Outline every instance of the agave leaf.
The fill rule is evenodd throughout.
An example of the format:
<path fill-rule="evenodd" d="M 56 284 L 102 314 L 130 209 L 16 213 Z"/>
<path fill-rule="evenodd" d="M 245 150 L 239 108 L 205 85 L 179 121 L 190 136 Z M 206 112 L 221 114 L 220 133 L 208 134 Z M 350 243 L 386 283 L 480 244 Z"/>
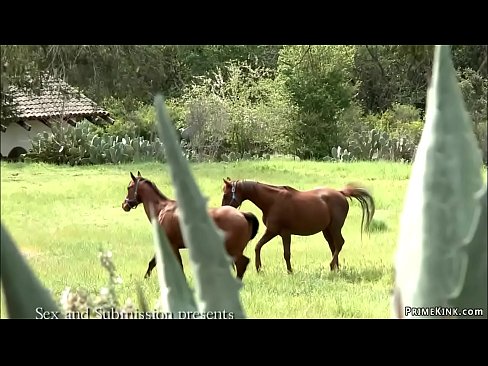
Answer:
<path fill-rule="evenodd" d="M 175 189 L 176 197 L 181 211 L 180 220 L 183 237 L 189 248 L 190 261 L 195 275 L 198 310 L 203 312 L 212 311 L 221 311 L 232 312 L 235 318 L 245 317 L 239 297 L 239 290 L 241 285 L 232 275 L 230 271 L 230 260 L 224 248 L 224 241 L 223 234 L 208 215 L 206 201 L 202 195 L 191 173 L 189 165 L 179 145 L 175 128 L 170 121 L 169 116 L 161 95 L 155 97 L 156 116 L 159 135 L 165 146 L 165 151 Z"/>
<path fill-rule="evenodd" d="M 1 280 L 5 297 L 9 318 L 39 318 L 41 313 L 48 312 L 53 312 L 62 318 L 61 313 L 51 296 L 49 292 L 42 284 L 30 268 L 14 243 L 9 233 L 2 223 L 1 226 Z"/>
<path fill-rule="evenodd" d="M 479 203 L 474 195 L 484 187 L 481 175 L 481 153 L 477 145 L 470 118 L 466 110 L 453 65 L 449 46 L 436 46 L 434 60 L 432 82 L 428 92 L 427 101 L 426 121 L 413 166 L 403 209 L 395 267 L 396 271 L 396 286 L 403 306 L 422 307 L 449 306 L 449 297 L 459 292 L 469 264 L 467 250 L 464 240 L 468 236 Z M 481 291 L 480 283 L 472 285 Z"/>
<path fill-rule="evenodd" d="M 487 191 L 486 186 L 475 196 L 478 201 L 471 229 L 464 241 L 466 257 L 466 265 L 465 270 L 459 278 L 459 282 L 457 287 L 458 291 L 453 291 L 449 302 L 451 306 L 461 309 L 482 309 L 484 319 L 488 316 L 487 307 L 488 290 L 487 275 L 487 264 L 488 260 L 487 253 Z M 467 313 L 465 315 L 459 314 L 460 317 L 479 317 L 479 315 Z"/>
<path fill-rule="evenodd" d="M 185 311 L 196 312 L 197 310 L 192 292 L 187 283 L 183 272 L 171 248 L 166 235 L 159 224 L 157 219 L 153 218 L 152 221 L 154 242 L 156 251 L 156 260 L 157 270 L 160 287 L 163 312 L 171 313 L 173 317 L 178 317 L 179 311 Z"/>

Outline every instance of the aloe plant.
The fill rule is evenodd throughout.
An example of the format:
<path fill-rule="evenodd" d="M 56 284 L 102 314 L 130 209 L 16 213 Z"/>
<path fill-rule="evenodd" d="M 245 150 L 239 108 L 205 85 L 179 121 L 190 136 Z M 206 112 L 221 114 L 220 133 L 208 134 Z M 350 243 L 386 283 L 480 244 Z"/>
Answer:
<path fill-rule="evenodd" d="M 482 317 L 487 318 L 487 247 L 486 224 L 486 187 L 481 176 L 482 158 L 456 77 L 449 46 L 437 46 L 435 50 L 432 79 L 428 93 L 425 125 L 412 170 L 404 205 L 395 264 L 396 276 L 395 303 L 394 316 L 399 317 L 422 316 L 432 317 L 467 317 L 481 314 L 454 312 L 464 309 L 483 309 Z"/>

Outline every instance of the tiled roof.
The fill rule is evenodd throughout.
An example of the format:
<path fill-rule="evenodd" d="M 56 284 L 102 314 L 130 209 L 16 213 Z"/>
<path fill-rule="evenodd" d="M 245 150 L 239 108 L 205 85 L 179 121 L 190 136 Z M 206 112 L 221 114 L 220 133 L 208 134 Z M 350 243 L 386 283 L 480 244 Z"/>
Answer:
<path fill-rule="evenodd" d="M 15 106 L 12 111 L 15 116 L 20 119 L 43 118 L 59 117 L 92 116 L 109 116 L 108 112 L 102 108 L 97 106 L 96 103 L 62 80 L 49 79 L 44 81 L 39 95 L 34 93 L 29 93 L 16 87 L 11 87 L 10 92 Z"/>

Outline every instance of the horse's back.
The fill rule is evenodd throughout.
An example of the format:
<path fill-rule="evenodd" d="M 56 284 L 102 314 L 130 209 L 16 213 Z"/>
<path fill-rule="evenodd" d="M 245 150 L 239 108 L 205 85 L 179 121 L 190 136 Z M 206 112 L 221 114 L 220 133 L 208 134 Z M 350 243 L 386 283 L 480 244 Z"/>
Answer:
<path fill-rule="evenodd" d="M 325 187 L 317 187 L 317 188 L 306 190 L 287 189 L 282 191 L 282 195 L 273 202 L 278 203 L 296 203 L 300 205 L 304 204 L 323 203 L 327 203 L 329 198 L 342 196 L 339 191 L 329 188 Z"/>
<path fill-rule="evenodd" d="M 300 191 L 290 186 L 282 186 L 281 188 L 287 191 L 294 192 L 300 192 Z"/>
<path fill-rule="evenodd" d="M 309 191 L 305 191 L 312 196 L 317 197 L 327 205 L 328 210 L 335 211 L 336 209 L 340 209 L 340 211 L 346 210 L 347 212 L 349 205 L 346 198 L 339 190 L 327 187 L 320 187 Z"/>
<path fill-rule="evenodd" d="M 218 223 L 223 223 L 236 225 L 245 223 L 247 226 L 247 221 L 241 211 L 236 208 L 226 205 L 228 206 L 222 206 L 210 209 L 209 212 L 210 216 Z"/>
<path fill-rule="evenodd" d="M 313 189 L 302 191 L 294 189 L 282 189 L 274 201 L 265 218 L 265 223 L 270 230 L 287 231 L 296 235 L 310 235 L 323 230 L 328 226 L 337 206 L 341 207 L 348 204 L 343 195 L 338 191 L 331 188 L 318 187 Z"/>
<path fill-rule="evenodd" d="M 242 213 L 237 209 L 231 206 L 221 206 L 217 207 L 209 208 L 208 211 L 210 217 L 222 230 L 227 230 L 233 226 L 230 225 L 236 226 L 240 224 L 243 225 L 247 225 L 247 221 Z M 179 209 L 176 203 L 175 204 L 161 211 L 159 217 L 160 224 L 164 226 L 171 225 L 175 224 L 175 219 L 177 221 L 180 214 Z"/>
<path fill-rule="evenodd" d="M 249 225 L 242 212 L 235 208 L 230 206 L 222 206 L 208 209 L 209 216 L 220 229 L 224 231 L 227 248 L 231 255 L 237 255 L 242 248 L 246 244 L 248 240 Z M 180 248 L 187 247 L 184 243 L 179 222 L 179 211 L 177 203 L 161 211 L 159 215 L 159 223 L 164 229 L 171 243 Z M 229 243 L 232 243 L 232 248 L 229 247 Z M 233 244 L 238 244 L 235 248 Z"/>

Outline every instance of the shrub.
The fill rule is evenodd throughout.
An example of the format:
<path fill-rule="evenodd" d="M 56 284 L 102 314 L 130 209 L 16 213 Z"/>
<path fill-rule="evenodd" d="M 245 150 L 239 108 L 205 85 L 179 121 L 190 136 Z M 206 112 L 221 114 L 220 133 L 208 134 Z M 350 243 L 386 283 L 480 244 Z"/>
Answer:
<path fill-rule="evenodd" d="M 478 145 L 482 151 L 483 160 L 486 164 L 487 160 L 487 124 L 488 108 L 487 104 L 488 90 L 488 79 L 484 78 L 481 74 L 471 69 L 465 69 L 458 73 L 459 84 L 466 104 L 466 108 L 471 117 L 475 134 L 478 142 Z"/>
<path fill-rule="evenodd" d="M 112 97 L 109 97 L 104 103 L 107 109 L 111 114 L 115 120 L 114 124 L 99 127 L 99 132 L 115 136 L 123 137 L 126 135 L 132 138 L 141 137 L 152 142 L 156 136 L 155 121 L 154 111 L 152 107 L 141 102 L 133 102 L 136 104 L 129 110 L 122 101 Z"/>
<path fill-rule="evenodd" d="M 218 69 L 211 75 L 196 78 L 193 84 L 186 89 L 183 97 L 175 101 L 175 113 L 181 114 L 183 105 L 186 113 L 184 121 L 185 132 L 183 137 L 189 139 L 190 143 L 188 149 L 200 158 L 219 160 L 223 154 L 234 152 L 241 158 L 244 154 L 261 155 L 273 152 L 286 152 L 289 147 L 289 134 L 284 133 L 294 116 L 295 111 L 285 91 L 284 84 L 270 78 L 270 71 L 263 67 L 252 67 L 245 63 L 235 63 L 229 63 L 222 69 Z"/>

